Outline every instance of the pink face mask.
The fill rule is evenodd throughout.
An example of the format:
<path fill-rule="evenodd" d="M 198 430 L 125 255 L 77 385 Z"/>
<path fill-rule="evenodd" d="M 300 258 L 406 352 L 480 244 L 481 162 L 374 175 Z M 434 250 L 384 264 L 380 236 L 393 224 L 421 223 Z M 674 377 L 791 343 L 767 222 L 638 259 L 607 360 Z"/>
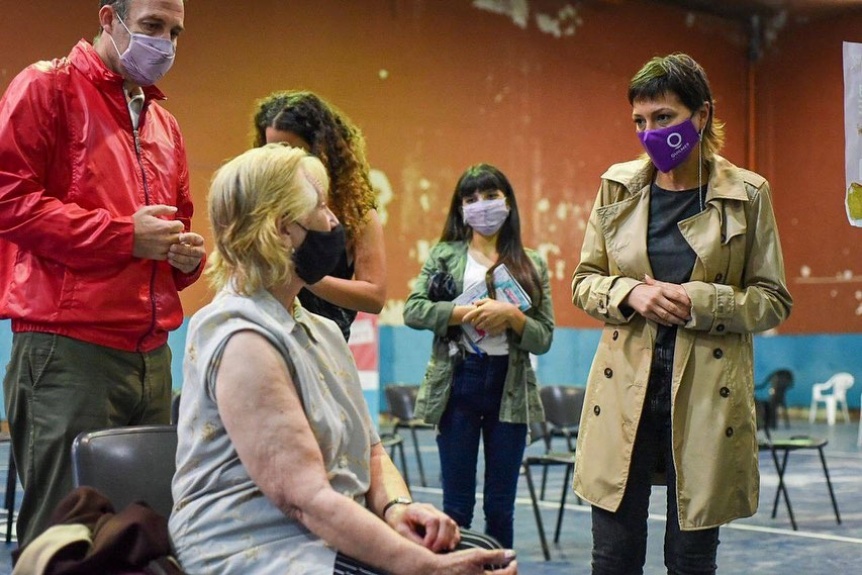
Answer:
<path fill-rule="evenodd" d="M 509 215 L 509 209 L 506 204 L 506 200 L 502 197 L 501 199 L 481 200 L 462 206 L 464 222 L 477 232 L 484 236 L 493 236 L 501 227 Z"/>
<path fill-rule="evenodd" d="M 172 66 L 175 56 L 175 49 L 172 41 L 164 38 L 158 38 L 131 32 L 122 20 L 118 17 L 119 21 L 130 35 L 130 42 L 125 52 L 120 53 L 112 36 L 109 35 L 126 73 L 127 79 L 139 86 L 150 86 L 154 84 L 164 76 Z"/>

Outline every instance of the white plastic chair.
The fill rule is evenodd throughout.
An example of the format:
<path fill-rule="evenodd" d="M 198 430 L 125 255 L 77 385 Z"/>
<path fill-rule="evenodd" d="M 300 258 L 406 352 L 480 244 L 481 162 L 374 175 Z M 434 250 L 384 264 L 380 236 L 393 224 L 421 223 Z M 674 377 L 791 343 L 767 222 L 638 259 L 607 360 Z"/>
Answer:
<path fill-rule="evenodd" d="M 812 386 L 812 398 L 809 413 L 809 422 L 813 424 L 816 418 L 818 404 L 823 402 L 826 408 L 827 420 L 829 425 L 834 425 L 836 420 L 836 412 L 840 406 L 845 423 L 850 421 L 846 398 L 846 391 L 854 385 L 854 378 L 850 373 L 842 372 L 834 375 L 823 383 L 817 383 Z"/>

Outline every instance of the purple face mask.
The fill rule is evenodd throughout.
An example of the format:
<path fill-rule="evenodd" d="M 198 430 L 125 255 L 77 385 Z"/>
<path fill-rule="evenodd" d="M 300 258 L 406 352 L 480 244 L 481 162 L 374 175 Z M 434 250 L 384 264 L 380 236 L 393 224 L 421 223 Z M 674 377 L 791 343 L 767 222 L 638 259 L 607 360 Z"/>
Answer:
<path fill-rule="evenodd" d="M 470 204 L 462 205 L 464 222 L 474 230 L 484 236 L 492 236 L 499 230 L 507 218 L 509 213 L 509 209 L 506 204 L 506 200 L 503 198 L 499 199 L 487 200 L 480 200 Z"/>
<path fill-rule="evenodd" d="M 175 49 L 172 41 L 165 38 L 158 38 L 131 32 L 122 20 L 117 18 L 130 35 L 130 42 L 125 52 L 120 53 L 112 36 L 110 36 L 125 71 L 127 79 L 139 86 L 150 86 L 154 84 L 164 76 L 172 66 L 175 56 Z"/>
<path fill-rule="evenodd" d="M 700 139 L 699 134 L 690 118 L 677 125 L 640 132 L 637 135 L 650 158 L 656 167 L 662 172 L 669 172 L 681 164 L 689 155 Z"/>

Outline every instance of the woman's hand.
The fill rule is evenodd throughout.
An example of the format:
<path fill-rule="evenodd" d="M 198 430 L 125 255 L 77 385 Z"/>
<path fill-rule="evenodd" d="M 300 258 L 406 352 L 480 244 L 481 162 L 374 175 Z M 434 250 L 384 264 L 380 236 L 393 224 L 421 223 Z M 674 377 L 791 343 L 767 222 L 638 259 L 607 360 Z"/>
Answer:
<path fill-rule="evenodd" d="M 515 551 L 508 549 L 491 550 L 481 549 L 468 549 L 437 556 L 439 566 L 431 572 L 435 575 L 517 575 L 517 563 L 515 559 Z M 486 569 L 486 566 L 493 566 L 493 569 Z"/>
<path fill-rule="evenodd" d="M 517 319 L 524 316 L 517 307 L 510 303 L 489 299 L 482 299 L 474 302 L 474 308 L 464 315 L 462 322 L 471 324 L 477 331 L 486 333 L 490 335 L 498 335 L 511 328 L 517 330 Z"/>
<path fill-rule="evenodd" d="M 654 279 L 645 275 L 644 282 L 632 289 L 624 303 L 647 319 L 666 326 L 686 324 L 691 318 L 691 301 L 686 291 L 681 285 L 659 281 Z"/>
<path fill-rule="evenodd" d="M 414 502 L 409 505 L 395 505 L 387 513 L 385 519 L 390 526 L 404 537 L 435 552 L 452 551 L 460 541 L 460 531 L 456 522 L 443 512 L 428 504 Z"/>

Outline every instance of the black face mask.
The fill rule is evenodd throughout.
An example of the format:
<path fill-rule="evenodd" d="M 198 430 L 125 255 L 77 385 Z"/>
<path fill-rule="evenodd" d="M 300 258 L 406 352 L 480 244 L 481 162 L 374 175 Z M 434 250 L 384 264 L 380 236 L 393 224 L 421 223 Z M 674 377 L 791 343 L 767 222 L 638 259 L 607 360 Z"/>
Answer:
<path fill-rule="evenodd" d="M 328 231 L 309 230 L 297 223 L 300 227 L 306 231 L 306 237 L 300 246 L 294 250 L 293 259 L 297 275 L 308 284 L 313 284 L 318 282 L 324 277 L 334 270 L 345 250 L 346 240 L 343 226 L 339 224 Z"/>

